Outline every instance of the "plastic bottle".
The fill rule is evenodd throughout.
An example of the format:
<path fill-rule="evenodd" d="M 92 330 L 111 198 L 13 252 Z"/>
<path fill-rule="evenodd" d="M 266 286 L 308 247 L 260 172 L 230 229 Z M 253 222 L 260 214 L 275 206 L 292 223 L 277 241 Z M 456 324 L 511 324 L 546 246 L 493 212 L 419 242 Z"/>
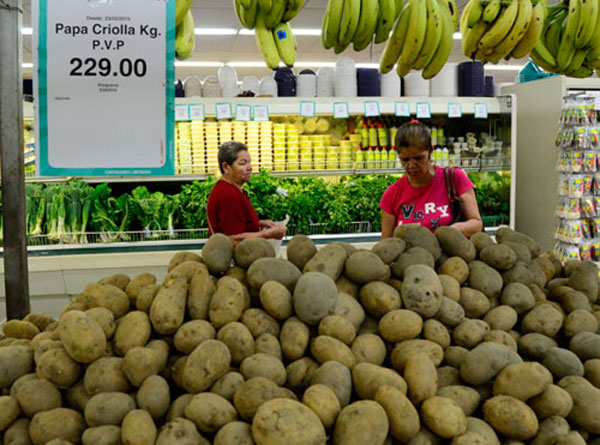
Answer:
<path fill-rule="evenodd" d="M 449 156 L 450 152 L 447 146 L 444 145 L 442 149 L 442 166 L 446 167 L 449 166 Z"/>
<path fill-rule="evenodd" d="M 374 124 L 370 124 L 368 129 L 369 139 L 368 147 L 369 147 L 373 148 L 378 146 L 378 133 L 377 129 Z"/>
<path fill-rule="evenodd" d="M 362 148 L 357 148 L 356 152 L 355 161 L 355 169 L 361 169 L 365 168 L 364 163 L 364 155 L 363 150 L 360 149 Z"/>
<path fill-rule="evenodd" d="M 432 146 L 435 147 L 438 145 L 437 140 L 437 127 L 433 126 L 431 130 L 431 138 Z"/>

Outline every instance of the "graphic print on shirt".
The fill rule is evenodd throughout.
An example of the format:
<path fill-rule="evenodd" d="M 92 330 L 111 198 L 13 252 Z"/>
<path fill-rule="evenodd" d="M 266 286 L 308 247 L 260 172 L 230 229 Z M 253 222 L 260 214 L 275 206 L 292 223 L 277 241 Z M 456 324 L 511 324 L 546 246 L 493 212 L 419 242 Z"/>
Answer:
<path fill-rule="evenodd" d="M 433 213 L 436 214 L 437 218 L 430 218 L 429 221 L 433 229 L 438 228 L 441 218 L 448 216 L 448 205 L 438 206 L 433 202 L 425 203 L 424 210 L 415 210 L 415 204 L 406 205 L 406 204 L 401 205 L 402 219 L 398 219 L 398 226 L 408 221 L 417 222 L 423 221 L 426 215 Z M 441 215 L 437 215 L 437 212 L 441 212 Z"/>

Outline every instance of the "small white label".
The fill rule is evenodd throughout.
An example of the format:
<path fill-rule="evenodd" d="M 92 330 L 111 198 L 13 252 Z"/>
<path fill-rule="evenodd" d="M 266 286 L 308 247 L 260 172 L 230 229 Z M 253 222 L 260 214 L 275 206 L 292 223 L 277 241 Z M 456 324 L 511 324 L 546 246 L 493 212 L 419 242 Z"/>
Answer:
<path fill-rule="evenodd" d="M 416 106 L 416 116 L 418 119 L 431 118 L 431 114 L 430 103 L 417 103 Z"/>
<path fill-rule="evenodd" d="M 240 121 L 245 122 L 250 121 L 251 115 L 251 109 L 250 105 L 237 105 L 236 108 L 236 121 Z"/>
<path fill-rule="evenodd" d="M 315 116 L 315 112 L 316 106 L 315 102 L 307 101 L 301 101 L 300 104 L 300 115 L 303 117 L 313 117 Z"/>
<path fill-rule="evenodd" d="M 348 103 L 344 102 L 337 102 L 333 104 L 334 118 L 337 119 L 345 119 L 349 117 L 349 108 Z"/>
<path fill-rule="evenodd" d="M 366 117 L 375 117 L 380 116 L 380 114 L 379 103 L 375 101 L 370 101 L 368 102 L 364 102 L 364 106 L 365 114 Z"/>
<path fill-rule="evenodd" d="M 448 106 L 448 118 L 461 118 L 462 116 L 462 109 L 461 104 L 457 103 L 449 103 Z"/>
<path fill-rule="evenodd" d="M 189 112 L 190 120 L 204 120 L 205 116 L 204 107 L 204 105 L 200 104 L 190 104 L 189 107 Z"/>
<path fill-rule="evenodd" d="M 231 119 L 232 117 L 232 108 L 230 103 L 217 103 L 215 106 L 216 112 L 216 116 L 218 120 L 227 119 Z"/>
<path fill-rule="evenodd" d="M 600 110 L 600 93 L 596 93 L 595 98 L 595 110 Z"/>
<path fill-rule="evenodd" d="M 269 110 L 267 105 L 258 105 L 254 106 L 254 121 L 262 122 L 270 120 L 269 119 Z"/>
<path fill-rule="evenodd" d="M 396 102 L 395 105 L 395 115 L 399 117 L 409 117 L 410 115 L 410 107 L 409 103 L 405 102 Z"/>
<path fill-rule="evenodd" d="M 175 107 L 175 120 L 178 121 L 185 121 L 190 120 L 189 106 L 186 104 L 177 104 Z"/>
<path fill-rule="evenodd" d="M 487 119 L 488 117 L 488 109 L 487 104 L 483 103 L 475 103 L 474 106 L 474 117 L 478 119 Z"/>

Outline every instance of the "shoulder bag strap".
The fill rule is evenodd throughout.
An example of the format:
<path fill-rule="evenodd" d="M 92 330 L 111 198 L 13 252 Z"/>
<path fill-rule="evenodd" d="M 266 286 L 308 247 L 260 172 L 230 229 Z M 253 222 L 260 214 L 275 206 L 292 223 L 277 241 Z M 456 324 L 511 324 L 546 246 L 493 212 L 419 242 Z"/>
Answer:
<path fill-rule="evenodd" d="M 455 178 L 455 168 L 451 166 L 450 171 L 450 184 L 452 196 L 454 200 L 459 200 L 459 197 L 456 189 Z"/>
<path fill-rule="evenodd" d="M 444 171 L 446 188 L 450 202 L 454 201 L 453 200 L 452 188 L 451 184 L 450 175 L 450 168 L 445 166 Z"/>

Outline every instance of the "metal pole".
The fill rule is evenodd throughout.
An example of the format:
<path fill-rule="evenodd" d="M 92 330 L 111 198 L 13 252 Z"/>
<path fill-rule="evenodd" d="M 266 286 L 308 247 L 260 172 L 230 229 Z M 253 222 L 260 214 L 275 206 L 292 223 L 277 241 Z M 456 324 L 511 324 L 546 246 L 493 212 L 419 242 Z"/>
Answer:
<path fill-rule="evenodd" d="M 3 234 L 3 250 L 7 319 L 22 318 L 30 311 L 27 256 L 27 241 L 25 229 L 25 196 L 23 138 L 22 75 L 21 69 L 22 51 L 22 0 L 0 0 L 0 144 Z"/>

